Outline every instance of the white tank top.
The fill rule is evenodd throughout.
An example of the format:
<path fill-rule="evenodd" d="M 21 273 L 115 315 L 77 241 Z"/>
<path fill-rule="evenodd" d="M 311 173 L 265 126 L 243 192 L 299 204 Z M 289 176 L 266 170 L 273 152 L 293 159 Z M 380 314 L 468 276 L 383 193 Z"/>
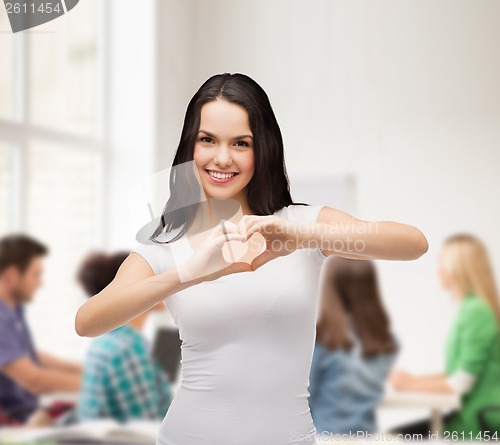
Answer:
<path fill-rule="evenodd" d="M 318 304 L 318 286 L 321 267 L 325 257 L 318 248 L 306 248 L 268 262 L 255 271 L 230 275 L 196 285 L 169 296 L 164 300 L 179 330 L 182 345 L 180 385 L 161 425 L 157 438 L 157 445 L 316 445 L 316 433 L 308 403 L 309 375 L 315 339 Z M 170 248 L 181 249 L 185 237 L 169 245 L 137 245 L 132 251 L 142 254 L 157 275 L 175 266 Z M 273 214 L 298 223 L 316 223 L 318 214 L 323 205 L 302 206 L 290 205 Z"/>

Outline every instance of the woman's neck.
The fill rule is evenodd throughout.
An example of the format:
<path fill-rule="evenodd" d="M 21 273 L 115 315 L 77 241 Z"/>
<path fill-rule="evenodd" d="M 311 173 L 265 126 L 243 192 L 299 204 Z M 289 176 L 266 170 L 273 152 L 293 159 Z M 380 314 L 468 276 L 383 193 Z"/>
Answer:
<path fill-rule="evenodd" d="M 232 198 L 234 200 L 239 202 L 241 210 L 243 215 L 250 215 L 254 213 L 250 209 L 245 189 L 241 191 L 241 192 Z"/>
<path fill-rule="evenodd" d="M 236 208 L 238 202 L 239 205 L 238 213 L 239 211 L 243 215 L 249 215 L 253 214 L 246 199 L 235 197 L 228 199 L 226 204 L 224 204 L 224 199 L 218 200 L 220 199 L 209 197 L 207 195 L 207 204 L 205 212 L 201 208 L 202 213 L 209 215 L 212 225 L 217 223 L 221 218 L 228 219 L 232 216 L 237 213 Z"/>
<path fill-rule="evenodd" d="M 453 294 L 455 300 L 459 302 L 463 301 L 467 295 L 467 294 L 462 291 L 462 290 L 457 288 L 453 288 L 452 290 L 452 294 Z"/>

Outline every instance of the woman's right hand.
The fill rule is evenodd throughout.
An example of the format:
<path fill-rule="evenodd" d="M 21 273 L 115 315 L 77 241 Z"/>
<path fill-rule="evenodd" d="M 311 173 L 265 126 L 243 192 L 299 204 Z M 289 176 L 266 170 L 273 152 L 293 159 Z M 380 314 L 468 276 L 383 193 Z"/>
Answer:
<path fill-rule="evenodd" d="M 237 225 L 227 220 L 224 221 L 225 235 L 221 224 L 219 224 L 212 229 L 204 239 L 199 246 L 193 249 L 194 252 L 188 260 L 177 269 L 181 282 L 185 282 L 192 281 L 196 282 L 213 281 L 223 276 L 235 273 L 252 271 L 251 267 L 248 263 L 242 262 L 227 262 L 224 258 L 222 250 L 225 244 L 229 241 L 246 241 L 246 236 L 239 233 Z"/>

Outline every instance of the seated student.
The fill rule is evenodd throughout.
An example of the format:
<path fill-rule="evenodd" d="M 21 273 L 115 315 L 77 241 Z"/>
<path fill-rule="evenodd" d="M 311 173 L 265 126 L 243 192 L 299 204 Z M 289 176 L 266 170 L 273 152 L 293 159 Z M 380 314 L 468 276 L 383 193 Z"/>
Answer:
<path fill-rule="evenodd" d="M 0 406 L 4 415 L 23 424 L 27 422 L 31 416 L 35 414 L 39 406 L 39 395 L 58 391 L 65 392 L 79 392 L 82 369 L 80 365 L 65 361 L 44 352 L 36 351 L 25 317 L 25 305 L 33 300 L 35 292 L 42 282 L 43 257 L 48 253 L 48 249 L 42 244 L 29 236 L 21 234 L 11 234 L 0 239 Z"/>
<path fill-rule="evenodd" d="M 373 433 L 377 431 L 375 409 L 384 393 L 385 381 L 395 360 L 398 349 L 397 343 L 390 331 L 390 322 L 380 295 L 374 263 L 369 260 L 357 260 L 332 256 L 325 260 L 320 287 L 320 303 L 317 324 L 317 333 L 310 374 L 310 394 L 309 403 L 314 424 L 318 435 L 326 434 Z"/>
<path fill-rule="evenodd" d="M 395 370 L 391 375 L 389 380 L 394 388 L 403 390 L 448 393 L 458 393 L 461 397 L 461 409 L 449 413 L 445 416 L 444 429 L 451 439 L 474 440 L 482 431 L 478 415 L 482 409 L 495 406 L 500 410 L 500 309 L 495 281 L 486 247 L 478 238 L 470 234 L 456 234 L 445 241 L 440 253 L 439 275 L 442 287 L 449 291 L 457 306 L 457 310 L 446 344 L 446 369 L 444 373 L 419 376 L 400 370 Z M 393 432 L 429 434 L 430 429 L 430 420 L 426 420 L 395 428 Z M 500 433 L 500 423 L 494 426 Z M 489 434 L 494 434 L 488 426 Z"/>
<path fill-rule="evenodd" d="M 13 418 L 6 414 L 2 408 L 0 406 L 0 428 L 8 426 L 9 427 L 14 426 L 18 426 L 22 425 L 22 422 Z"/>
<path fill-rule="evenodd" d="M 86 355 L 83 381 L 81 394 L 77 409 L 78 421 L 109 417 L 121 422 L 125 422 L 134 418 L 155 419 L 163 419 L 173 398 L 171 383 L 167 375 L 152 356 L 150 345 L 145 337 L 140 333 L 150 311 L 165 310 L 164 302 L 161 302 L 149 310 L 122 326 L 104 334 L 92 340 Z M 121 264 L 130 252 L 124 252 L 111 255 L 100 253 L 92 253 L 85 259 L 78 272 L 78 278 L 89 297 L 96 295 L 106 287 L 114 278 Z"/>

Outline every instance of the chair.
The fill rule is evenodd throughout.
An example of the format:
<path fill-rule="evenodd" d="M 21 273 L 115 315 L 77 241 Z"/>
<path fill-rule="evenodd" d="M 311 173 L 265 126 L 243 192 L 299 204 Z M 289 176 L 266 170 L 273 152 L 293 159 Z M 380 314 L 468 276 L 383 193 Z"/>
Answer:
<path fill-rule="evenodd" d="M 17 426 L 22 425 L 22 422 L 14 418 L 7 414 L 7 413 L 1 406 L 0 408 L 0 427 L 7 426 Z"/>
<path fill-rule="evenodd" d="M 483 432 L 487 431 L 491 433 L 497 432 L 499 435 L 498 439 L 500 439 L 500 405 L 493 405 L 482 408 L 480 411 L 479 409 L 477 416 L 480 427 Z M 492 417 L 495 419 L 492 424 Z"/>

